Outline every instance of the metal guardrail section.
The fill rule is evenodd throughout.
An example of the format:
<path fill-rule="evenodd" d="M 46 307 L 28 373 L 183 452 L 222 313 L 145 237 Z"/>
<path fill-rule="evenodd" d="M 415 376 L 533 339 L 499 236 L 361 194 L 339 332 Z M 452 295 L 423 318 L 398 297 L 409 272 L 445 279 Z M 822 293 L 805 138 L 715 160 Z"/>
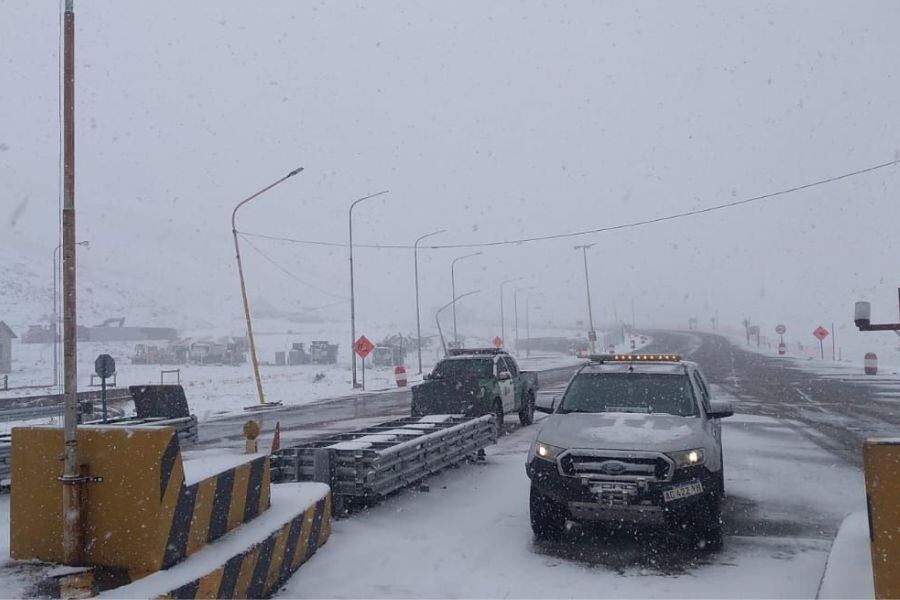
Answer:
<path fill-rule="evenodd" d="M 0 422 L 4 422 L 52 417 L 63 414 L 64 394 L 50 394 L 0 398 Z M 131 401 L 132 397 L 130 391 L 126 388 L 107 389 L 107 403 L 118 403 Z M 79 403 L 82 407 L 88 403 L 98 403 L 101 399 L 101 393 L 98 389 L 89 391 L 79 392 L 77 396 Z"/>
<path fill-rule="evenodd" d="M 281 449 L 273 455 L 271 464 L 273 481 L 319 481 L 331 485 L 333 495 L 349 497 L 380 497 L 415 483 L 449 466 L 475 456 L 487 445 L 497 441 L 497 429 L 492 415 L 474 418 L 457 415 L 431 415 L 424 417 L 410 417 L 387 422 L 360 430 L 307 441 L 299 445 Z"/>

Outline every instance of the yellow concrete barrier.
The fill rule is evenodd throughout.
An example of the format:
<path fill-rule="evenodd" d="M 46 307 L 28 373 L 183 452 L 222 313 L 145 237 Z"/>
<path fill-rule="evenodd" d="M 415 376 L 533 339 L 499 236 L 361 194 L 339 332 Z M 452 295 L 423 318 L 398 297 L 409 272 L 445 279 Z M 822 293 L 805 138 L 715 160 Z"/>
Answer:
<path fill-rule="evenodd" d="M 171 591 L 165 596 L 171 598 L 267 598 L 274 592 L 305 562 L 326 542 L 330 534 L 331 497 L 329 493 L 269 536 L 263 542 L 254 545 L 238 555 L 229 558 L 223 565 L 209 573 Z"/>
<path fill-rule="evenodd" d="M 876 598 L 900 598 L 900 437 L 891 439 L 868 439 L 864 444 L 864 460 L 875 592 Z"/>
<path fill-rule="evenodd" d="M 84 494 L 85 560 L 88 565 L 125 569 L 133 580 L 176 563 L 268 508 L 270 484 L 268 457 L 262 457 L 187 486 L 177 436 L 173 428 L 130 428 L 93 426 L 78 428 L 79 459 L 91 476 L 103 479 L 86 485 Z M 13 428 L 12 439 L 12 469 L 10 554 L 13 559 L 61 562 L 61 485 L 57 479 L 63 470 L 60 458 L 63 441 L 61 429 L 47 427 Z"/>

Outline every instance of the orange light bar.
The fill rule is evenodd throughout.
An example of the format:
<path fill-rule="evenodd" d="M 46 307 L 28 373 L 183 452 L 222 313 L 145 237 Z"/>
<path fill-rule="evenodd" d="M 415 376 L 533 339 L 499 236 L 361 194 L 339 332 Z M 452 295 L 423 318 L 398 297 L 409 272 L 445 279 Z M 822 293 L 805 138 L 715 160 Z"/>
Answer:
<path fill-rule="evenodd" d="M 678 362 L 682 360 L 681 354 L 607 354 L 605 355 L 591 355 L 589 359 L 593 362 Z"/>

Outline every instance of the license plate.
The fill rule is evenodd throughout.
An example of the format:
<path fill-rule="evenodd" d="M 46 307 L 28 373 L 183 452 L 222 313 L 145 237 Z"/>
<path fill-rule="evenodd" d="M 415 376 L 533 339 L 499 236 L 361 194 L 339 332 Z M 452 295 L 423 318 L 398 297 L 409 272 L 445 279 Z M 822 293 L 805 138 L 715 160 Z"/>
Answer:
<path fill-rule="evenodd" d="M 680 499 L 703 493 L 703 485 L 699 482 L 690 482 L 668 489 L 663 492 L 663 497 L 665 502 L 669 502 Z"/>

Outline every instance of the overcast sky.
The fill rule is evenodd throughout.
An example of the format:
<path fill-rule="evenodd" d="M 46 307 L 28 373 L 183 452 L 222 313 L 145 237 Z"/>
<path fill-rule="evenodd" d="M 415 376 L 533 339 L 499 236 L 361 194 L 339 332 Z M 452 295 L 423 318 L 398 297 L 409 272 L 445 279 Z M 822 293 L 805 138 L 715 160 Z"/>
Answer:
<path fill-rule="evenodd" d="M 77 197 L 79 237 L 93 242 L 84 259 L 113 271 L 132 270 L 146 286 L 177 289 L 179 299 L 223 319 L 240 314 L 229 223 L 235 203 L 301 164 L 305 172 L 241 210 L 238 229 L 267 235 L 345 243 L 348 206 L 353 199 L 383 189 L 391 192 L 357 207 L 355 237 L 359 243 L 410 244 L 417 236 L 444 227 L 433 243 L 482 242 L 596 228 L 742 199 L 900 158 L 899 2 L 879 2 L 295 2 L 77 1 Z M 850 319 L 854 299 L 873 299 L 877 316 L 896 317 L 900 166 L 725 212 L 600 235 L 496 248 L 457 264 L 457 292 L 481 289 L 465 306 L 487 318 L 496 315 L 498 280 L 521 276 L 542 295 L 535 303 L 544 317 L 570 321 L 584 316 L 582 258 L 573 244 L 597 242 L 590 255 L 595 308 L 605 319 L 628 311 L 633 297 L 639 320 L 682 325 L 690 314 L 798 323 Z M 55 3 L 0 0 L 0 234 L 52 249 L 57 236 L 59 12 Z M 361 329 L 413 323 L 411 251 L 359 249 L 356 256 Z M 333 295 L 348 296 L 347 249 L 288 244 L 252 237 L 253 243 L 298 277 Z M 322 306 L 335 298 L 303 286 L 245 247 L 250 293 L 289 308 Z M 450 261 L 467 250 L 435 250 L 422 253 L 423 306 L 429 311 L 450 299 Z M 225 301 L 206 302 L 212 291 Z"/>

